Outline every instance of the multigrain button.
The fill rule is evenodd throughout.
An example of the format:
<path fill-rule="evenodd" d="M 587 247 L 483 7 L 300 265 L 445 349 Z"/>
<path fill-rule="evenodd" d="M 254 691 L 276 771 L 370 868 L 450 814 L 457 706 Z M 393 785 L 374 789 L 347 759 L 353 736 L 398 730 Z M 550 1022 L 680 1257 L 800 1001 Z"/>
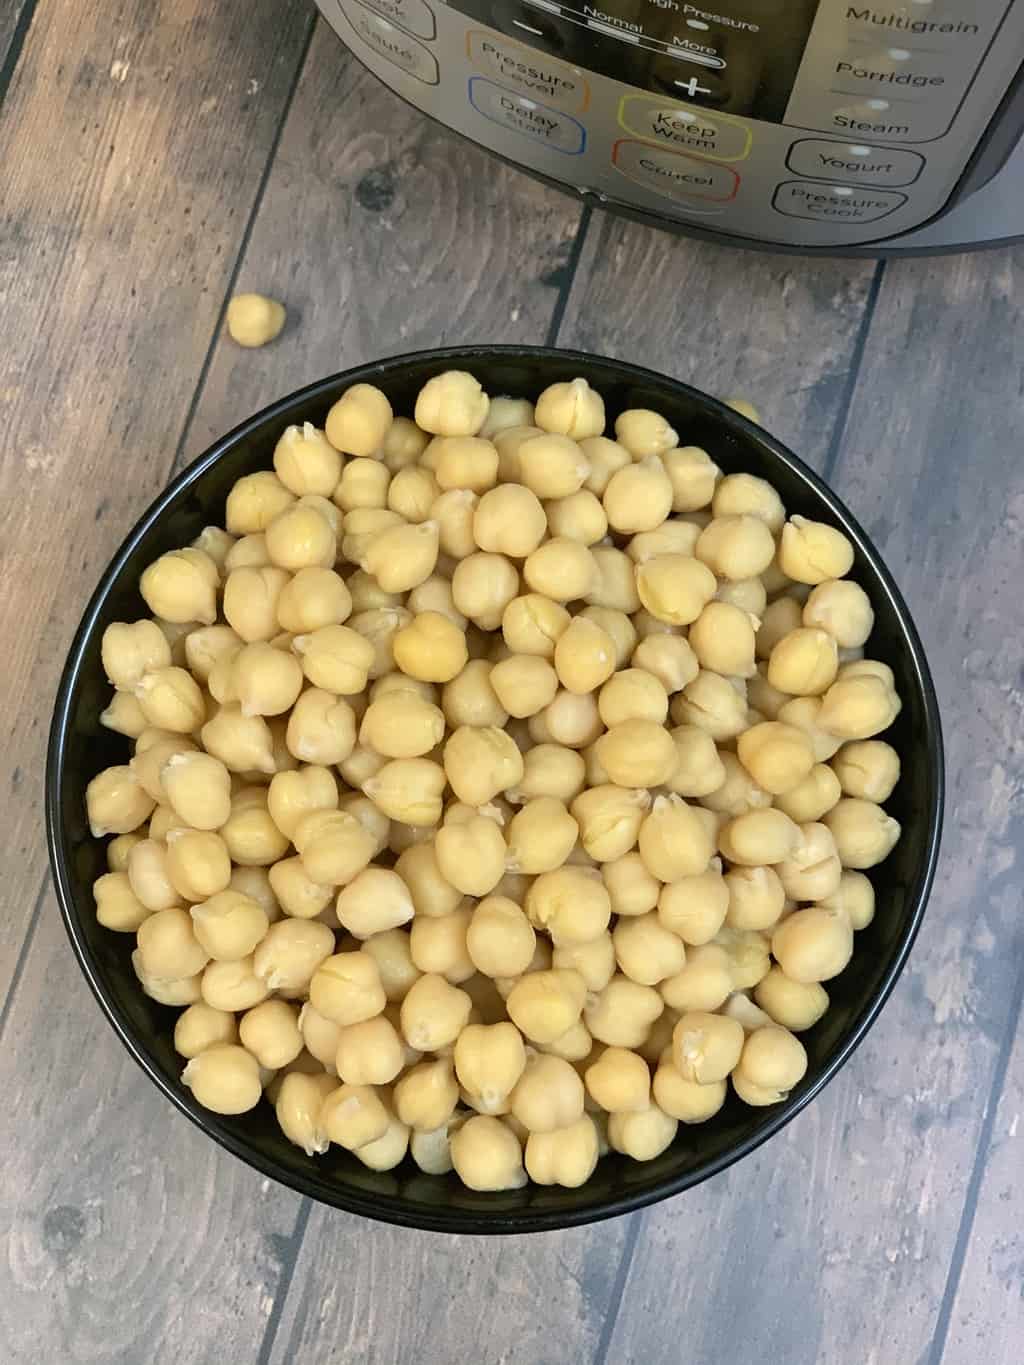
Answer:
<path fill-rule="evenodd" d="M 506 89 L 481 77 L 472 77 L 469 82 L 469 99 L 473 107 L 486 118 L 563 154 L 578 155 L 584 150 L 586 139 L 585 129 L 578 121 L 568 115 L 541 104 L 528 97 Z"/>
<path fill-rule="evenodd" d="M 790 217 L 823 222 L 869 223 L 885 217 L 907 202 L 907 195 L 890 191 L 872 190 L 859 187 L 806 183 L 801 181 L 788 181 L 778 185 L 773 200 L 773 207 L 779 212 Z"/>
<path fill-rule="evenodd" d="M 408 74 L 426 84 L 437 85 L 439 81 L 438 64 L 431 52 L 420 43 L 400 30 L 389 20 L 369 11 L 353 0 L 339 1 L 350 23 L 366 44 L 381 57 L 397 66 Z"/>
<path fill-rule="evenodd" d="M 918 178 L 925 164 L 924 157 L 914 152 L 850 142 L 836 142 L 819 139 L 804 139 L 793 144 L 787 158 L 787 167 L 798 174 L 814 178 L 885 187 L 908 186 Z"/>
<path fill-rule="evenodd" d="M 528 48 L 502 36 L 472 29 L 467 35 L 467 49 L 472 64 L 479 69 L 495 76 L 507 87 L 570 113 L 584 112 L 589 102 L 589 83 L 579 69 L 558 61 L 535 49 Z"/>
<path fill-rule="evenodd" d="M 667 198 L 683 202 L 694 199 L 726 202 L 734 198 L 740 182 L 739 176 L 729 167 L 705 161 L 685 154 L 652 147 L 648 144 L 623 138 L 614 144 L 612 163 L 627 178 Z"/>
<path fill-rule="evenodd" d="M 746 126 L 725 116 L 640 94 L 623 96 L 619 108 L 619 123 L 628 132 L 637 137 L 674 146 L 693 155 L 721 161 L 737 161 L 748 157 L 751 145 L 751 132 Z"/>
<path fill-rule="evenodd" d="M 430 41 L 436 37 L 436 25 L 434 14 L 424 0 L 360 0 L 363 4 L 410 34 Z"/>

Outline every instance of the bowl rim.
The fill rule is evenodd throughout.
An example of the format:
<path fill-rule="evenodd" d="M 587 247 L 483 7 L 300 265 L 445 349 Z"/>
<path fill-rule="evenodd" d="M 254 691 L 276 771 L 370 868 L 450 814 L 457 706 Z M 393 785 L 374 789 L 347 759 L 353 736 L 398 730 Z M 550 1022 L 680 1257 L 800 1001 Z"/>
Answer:
<path fill-rule="evenodd" d="M 944 757 L 937 694 L 918 631 L 903 596 L 863 528 L 820 477 L 785 445 L 722 401 L 688 383 L 626 361 L 567 348 L 522 345 L 482 344 L 424 349 L 356 366 L 316 381 L 275 400 L 210 445 L 159 493 L 122 541 L 90 597 L 71 644 L 56 695 L 46 757 L 45 815 L 51 874 L 63 922 L 79 966 L 97 1002 L 126 1050 L 165 1097 L 207 1136 L 261 1174 L 316 1202 L 386 1223 L 436 1232 L 502 1235 L 576 1227 L 633 1212 L 692 1188 L 740 1161 L 777 1134 L 811 1103 L 849 1060 L 875 1022 L 899 979 L 921 925 L 936 871 L 944 812 Z M 879 990 L 857 1013 L 848 1033 L 811 1084 L 773 1110 L 756 1132 L 681 1174 L 577 1208 L 499 1211 L 414 1208 L 400 1196 L 386 1203 L 353 1188 L 329 1184 L 324 1178 L 287 1173 L 196 1105 L 184 1088 L 174 1086 L 138 1043 L 133 1026 L 106 991 L 101 966 L 89 949 L 76 907 L 61 817 L 65 754 L 72 701 L 98 617 L 126 561 L 182 490 L 193 484 L 242 439 L 287 420 L 293 407 L 355 383 L 381 381 L 411 365 L 469 366 L 498 360 L 538 363 L 554 361 L 609 368 L 625 383 L 672 390 L 700 406 L 725 429 L 760 444 L 816 495 L 860 551 L 893 610 L 909 652 L 914 684 L 922 698 L 926 759 L 933 781 L 923 859 L 903 931 Z"/>

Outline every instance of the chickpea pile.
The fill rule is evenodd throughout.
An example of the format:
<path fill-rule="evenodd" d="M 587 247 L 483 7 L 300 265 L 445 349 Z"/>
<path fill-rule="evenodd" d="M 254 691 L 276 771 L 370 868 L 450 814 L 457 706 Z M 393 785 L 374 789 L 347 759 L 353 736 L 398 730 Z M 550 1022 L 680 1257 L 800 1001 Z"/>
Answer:
<path fill-rule="evenodd" d="M 267 1096 L 287 1137 L 311 1156 L 337 1144 L 377 1171 L 404 1160 L 487 1192 L 538 1183 L 579 1187 L 609 1148 L 644 1162 L 666 1150 L 679 1126 L 710 1120 L 732 1089 L 748 1105 L 775 1105 L 803 1078 L 808 1061 L 798 1034 L 817 1023 L 875 905 L 869 870 L 889 855 L 901 830 L 883 808 L 901 773 L 897 752 L 879 737 L 901 709 L 889 667 L 863 656 L 874 622 L 868 595 L 848 578 L 854 551 L 841 531 L 787 512 L 767 481 L 721 469 L 652 410 L 622 411 L 608 436 L 603 400 L 582 378 L 550 385 L 536 400 L 487 396 L 469 373 L 445 372 L 424 385 L 410 420 L 375 387 L 357 383 L 329 410 L 324 426 L 285 429 L 267 469 L 240 478 L 227 498 L 225 523 L 147 567 L 139 587 L 153 618 L 108 626 L 101 655 L 115 693 L 102 722 L 135 743 L 130 761 L 99 773 L 86 792 L 91 831 L 111 838 L 94 894 L 100 924 L 136 937 L 133 964 L 143 991 L 180 1012 L 173 1032 L 184 1084 L 211 1111 L 239 1115 Z"/>

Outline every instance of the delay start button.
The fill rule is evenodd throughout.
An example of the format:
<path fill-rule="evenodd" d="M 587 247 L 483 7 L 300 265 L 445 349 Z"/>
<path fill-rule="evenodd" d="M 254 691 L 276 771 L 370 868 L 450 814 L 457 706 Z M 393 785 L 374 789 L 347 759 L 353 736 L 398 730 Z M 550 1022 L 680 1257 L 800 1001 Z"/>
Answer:
<path fill-rule="evenodd" d="M 613 145 L 612 164 L 628 179 L 668 199 L 684 202 L 695 199 L 727 202 L 735 197 L 741 179 L 731 168 L 677 152 L 672 152 L 630 139 L 621 139 Z"/>
<path fill-rule="evenodd" d="M 870 223 L 885 217 L 907 202 L 907 196 L 896 192 L 841 185 L 818 184 L 801 181 L 788 181 L 778 185 L 773 200 L 773 208 L 784 215 L 801 219 L 824 222 Z"/>
<path fill-rule="evenodd" d="M 580 113 L 588 107 L 590 93 L 589 85 L 582 71 L 548 56 L 542 51 L 530 48 L 499 35 L 472 29 L 467 35 L 467 47 L 469 58 L 475 67 L 497 77 L 503 85 L 572 113 Z"/>
<path fill-rule="evenodd" d="M 541 104 L 528 97 L 509 90 L 481 77 L 472 77 L 469 82 L 469 100 L 474 109 L 489 120 L 566 155 L 578 155 L 583 152 L 586 142 L 586 133 L 583 125 L 568 115 Z"/>

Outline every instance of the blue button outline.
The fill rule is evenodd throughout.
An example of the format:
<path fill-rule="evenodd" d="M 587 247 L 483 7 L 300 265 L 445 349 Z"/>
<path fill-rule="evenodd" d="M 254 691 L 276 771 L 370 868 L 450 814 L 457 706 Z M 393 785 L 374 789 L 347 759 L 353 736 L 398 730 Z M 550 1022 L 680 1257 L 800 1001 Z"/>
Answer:
<path fill-rule="evenodd" d="M 484 118 L 500 127 L 526 138 L 536 145 L 545 145 L 562 155 L 573 156 L 582 155 L 586 148 L 587 134 L 585 126 L 570 115 L 536 101 L 531 101 L 537 109 L 550 113 L 560 120 L 566 120 L 572 123 L 578 128 L 580 135 L 580 144 L 577 150 L 570 151 L 552 144 L 545 144 L 534 135 L 520 130 L 493 116 L 476 104 L 474 98 L 474 85 L 479 82 L 489 86 L 517 100 L 530 98 L 517 91 L 509 89 L 483 76 L 475 75 L 469 78 L 467 93 L 470 106 Z"/>

